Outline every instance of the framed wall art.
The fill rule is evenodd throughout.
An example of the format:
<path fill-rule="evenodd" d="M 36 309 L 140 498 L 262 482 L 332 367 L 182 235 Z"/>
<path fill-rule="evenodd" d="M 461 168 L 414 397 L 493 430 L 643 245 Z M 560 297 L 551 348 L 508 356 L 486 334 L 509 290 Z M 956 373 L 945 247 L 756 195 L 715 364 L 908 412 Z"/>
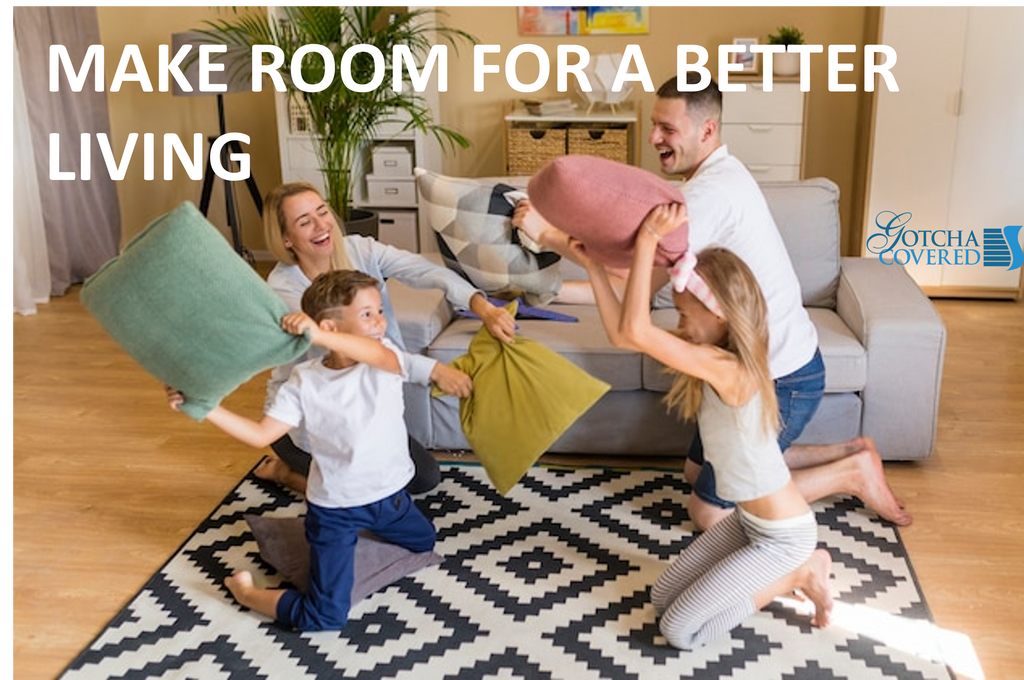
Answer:
<path fill-rule="evenodd" d="M 542 6 L 520 6 L 517 13 L 519 34 L 525 36 L 594 35 L 625 35 L 646 34 L 649 30 L 649 11 L 648 7 L 632 6 L 574 6 L 570 7 Z"/>

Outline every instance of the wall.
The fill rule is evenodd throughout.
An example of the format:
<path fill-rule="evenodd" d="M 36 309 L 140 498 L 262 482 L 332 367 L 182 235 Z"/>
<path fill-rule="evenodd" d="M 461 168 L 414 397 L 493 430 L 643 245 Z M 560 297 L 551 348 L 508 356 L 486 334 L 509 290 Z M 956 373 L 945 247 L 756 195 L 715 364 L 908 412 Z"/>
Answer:
<path fill-rule="evenodd" d="M 448 23 L 470 32 L 483 44 L 501 45 L 502 53 L 488 56 L 488 63 L 502 65 L 502 73 L 486 76 L 484 93 L 473 93 L 472 49 L 462 49 L 449 66 L 449 91 L 441 95 L 442 121 L 472 139 L 472 147 L 446 157 L 443 170 L 453 175 L 482 176 L 503 174 L 502 118 L 509 103 L 524 97 L 560 97 L 553 74 L 544 90 L 527 96 L 514 91 L 504 79 L 504 59 L 515 44 L 529 42 L 544 47 L 554 65 L 556 45 L 570 41 L 586 48 L 590 53 L 621 52 L 626 44 L 639 44 L 655 88 L 675 73 L 677 44 L 701 44 L 709 51 L 711 72 L 717 77 L 717 45 L 731 43 L 734 37 L 758 37 L 762 43 L 779 25 L 797 25 L 804 33 L 806 43 L 865 45 L 865 36 L 874 36 L 877 8 L 846 7 L 650 7 L 650 34 L 635 36 L 594 36 L 558 37 L 518 36 L 515 6 L 501 7 L 445 7 Z M 843 225 L 858 225 L 863 193 L 863 157 L 861 132 L 868 118 L 870 95 L 862 92 L 862 49 L 843 60 L 858 64 L 853 72 L 843 74 L 839 82 L 857 84 L 858 93 L 829 93 L 825 54 L 813 55 L 805 141 L 806 177 L 824 176 L 836 181 L 841 190 L 841 216 Z M 642 137 L 645 141 L 650 129 L 649 115 L 654 96 L 636 85 L 632 97 L 641 107 Z M 520 59 L 519 80 L 530 83 L 537 75 L 536 60 L 528 56 Z M 644 168 L 658 173 L 657 157 L 644 140 L 641 163 Z M 855 236 L 844 232 L 844 254 L 860 253 Z"/>
<path fill-rule="evenodd" d="M 126 83 L 119 92 L 107 92 L 115 154 L 122 150 L 130 133 L 155 133 L 155 181 L 143 180 L 142 145 L 139 140 L 125 179 L 117 183 L 123 228 L 123 242 L 131 238 L 157 216 L 172 209 L 185 200 L 200 203 L 202 180 L 191 180 L 176 159 L 174 177 L 171 181 L 163 181 L 162 141 L 164 133 L 176 133 L 190 150 L 192 134 L 215 135 L 219 133 L 216 96 L 179 97 L 157 91 L 158 45 L 171 43 L 171 33 L 204 27 L 202 21 L 230 16 L 230 10 L 199 7 L 161 7 L 100 6 L 98 12 L 108 85 L 116 70 L 126 44 L 138 45 L 155 90 L 145 93 L 137 82 Z M 259 93 L 246 92 L 227 95 L 224 99 L 228 131 L 249 134 L 252 143 L 242 150 L 249 152 L 252 160 L 252 171 L 262 194 L 280 182 L 280 165 L 276 129 L 273 91 Z M 259 216 L 243 181 L 234 188 L 244 244 L 251 250 L 264 248 Z M 217 177 L 211 199 L 209 219 L 229 235 L 224 207 L 224 182 Z"/>
<path fill-rule="evenodd" d="M 872 42 L 877 28 L 877 8 L 853 7 L 650 7 L 651 29 L 648 35 L 575 37 L 571 40 L 594 53 L 621 51 L 629 42 L 640 45 L 655 87 L 674 73 L 676 44 L 701 44 L 710 51 L 712 72 L 717 71 L 717 45 L 731 43 L 734 37 L 758 37 L 762 42 L 778 25 L 795 24 L 803 30 L 808 43 L 859 45 Z M 867 127 L 871 96 L 862 92 L 860 64 L 840 81 L 859 85 L 856 93 L 828 92 L 825 54 L 813 55 L 806 135 L 806 175 L 830 177 L 840 185 L 845 254 L 859 254 L 859 230 L 845 226 L 860 224 Z M 503 174 L 502 118 L 509 104 L 524 96 L 509 88 L 503 74 L 487 76 L 484 93 L 473 93 L 472 50 L 464 47 L 459 54 L 450 54 L 449 91 L 440 95 L 440 121 L 471 138 L 472 147 L 445 157 L 442 170 L 453 175 L 482 176 Z M 214 97 L 174 97 L 169 93 L 145 93 L 131 82 L 118 93 L 108 92 L 115 149 L 122 148 L 129 132 L 176 133 L 183 138 L 197 131 L 212 134 L 218 130 Z M 204 20 L 230 15 L 229 8 L 155 7 L 99 7 L 99 14 L 108 78 L 115 72 L 124 44 L 138 44 L 154 78 L 158 45 L 168 43 L 173 32 L 200 27 Z M 232 94 L 225 98 L 229 130 L 250 134 L 254 175 L 263 193 L 281 181 L 272 91 Z M 187 199 L 199 203 L 201 180 L 190 180 L 180 168 L 171 182 L 142 180 L 141 155 L 118 187 L 126 240 L 153 218 Z M 447 22 L 476 36 L 483 43 L 500 45 L 503 53 L 489 57 L 489 63 L 501 63 L 513 45 L 528 41 L 546 48 L 553 60 L 556 46 L 567 39 L 554 37 L 520 37 L 517 32 L 515 6 L 487 7 L 444 7 Z M 236 187 L 245 244 L 254 251 L 264 248 L 258 217 L 243 185 Z M 227 233 L 223 207 L 223 182 L 216 182 L 209 218 Z M 632 97 L 641 106 L 642 136 L 646 140 L 653 94 L 636 87 Z M 656 172 L 658 167 L 654 152 L 643 142 L 642 166 Z M 528 57 L 521 60 L 520 79 L 527 83 L 533 78 Z M 553 76 L 547 88 L 531 96 L 558 97 Z M 863 52 L 848 60 L 858 64 Z M 163 160 L 158 152 L 158 174 Z"/>

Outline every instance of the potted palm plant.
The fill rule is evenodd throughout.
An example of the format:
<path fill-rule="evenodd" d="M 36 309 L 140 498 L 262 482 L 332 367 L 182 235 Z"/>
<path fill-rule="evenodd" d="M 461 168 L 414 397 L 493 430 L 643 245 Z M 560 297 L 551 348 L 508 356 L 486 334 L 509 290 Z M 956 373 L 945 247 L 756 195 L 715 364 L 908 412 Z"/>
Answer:
<path fill-rule="evenodd" d="M 236 16 L 207 22 L 205 28 L 196 30 L 212 43 L 228 45 L 228 58 L 242 74 L 249 68 L 253 45 L 276 45 L 285 57 L 279 71 L 291 97 L 304 104 L 316 155 L 325 183 L 328 203 L 346 222 L 351 219 L 355 185 L 353 169 L 360 166 L 362 153 L 383 124 L 399 122 L 403 131 L 414 129 L 434 136 L 443 148 L 468 147 L 469 141 L 462 135 L 437 123 L 424 98 L 408 86 L 398 93 L 390 87 L 390 77 L 381 86 L 365 92 L 347 88 L 338 73 L 334 73 L 329 85 L 319 92 L 306 92 L 296 86 L 291 74 L 296 52 L 305 45 L 325 45 L 334 57 L 336 68 L 348 48 L 362 44 L 375 46 L 385 58 L 386 73 L 391 74 L 394 45 L 407 45 L 420 69 L 432 45 L 440 39 L 457 48 L 459 43 L 476 41 L 470 34 L 438 23 L 443 10 L 413 7 L 399 12 L 392 8 L 365 6 L 285 6 L 269 12 L 264 8 L 234 10 Z M 371 81 L 376 70 L 372 56 L 364 52 L 357 52 L 351 62 L 352 78 L 361 85 Z M 300 56 L 300 74 L 305 83 L 321 83 L 325 75 L 323 58 Z"/>
<path fill-rule="evenodd" d="M 780 54 L 773 54 L 773 74 L 783 76 L 792 76 L 799 74 L 800 60 L 800 54 L 785 52 Z M 794 26 L 780 26 L 775 33 L 768 35 L 768 43 L 788 46 L 803 44 L 804 40 L 802 31 Z"/>

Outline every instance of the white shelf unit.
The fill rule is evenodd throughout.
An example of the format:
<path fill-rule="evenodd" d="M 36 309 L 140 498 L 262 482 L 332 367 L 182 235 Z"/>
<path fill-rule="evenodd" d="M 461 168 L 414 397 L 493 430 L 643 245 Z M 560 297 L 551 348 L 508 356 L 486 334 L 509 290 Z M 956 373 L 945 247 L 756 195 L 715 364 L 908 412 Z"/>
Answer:
<path fill-rule="evenodd" d="M 723 92 L 722 137 L 730 152 L 742 161 L 758 182 L 800 180 L 803 176 L 805 101 L 805 93 L 800 90 L 798 82 L 780 82 L 776 77 L 772 91 L 766 92 L 761 82 L 746 82 L 746 92 Z"/>
<path fill-rule="evenodd" d="M 366 177 L 372 174 L 372 152 L 379 146 L 396 145 L 411 152 L 411 168 L 419 167 L 440 171 L 442 151 L 440 144 L 433 136 L 414 130 L 403 130 L 405 118 L 396 114 L 396 121 L 383 124 L 369 141 L 353 171 L 354 188 L 353 207 L 372 210 L 379 215 L 379 240 L 413 252 L 430 252 L 438 250 L 433 233 L 427 233 L 427 222 L 420 214 L 414 177 L 411 171 L 404 177 L 392 176 L 371 178 L 375 191 L 371 192 Z M 325 185 L 315 154 L 312 136 L 303 127 L 301 107 L 291 106 L 288 93 L 276 93 L 276 112 L 283 182 L 307 181 L 325 192 Z M 439 105 L 435 72 L 421 96 L 435 121 L 439 121 Z"/>
<path fill-rule="evenodd" d="M 429 252 L 437 249 L 432 236 L 422 231 L 421 226 L 426 227 L 426 221 L 419 216 L 418 194 L 413 169 L 417 167 L 439 171 L 441 164 L 441 145 L 431 136 L 415 130 L 403 130 L 404 122 L 397 120 L 379 129 L 365 151 L 355 190 L 354 206 L 375 211 L 380 217 L 380 241 L 414 252 Z M 400 149 L 409 153 L 408 174 L 374 172 L 373 154 L 391 149 Z M 437 111 L 437 96 L 428 89 L 422 94 L 432 111 Z"/>

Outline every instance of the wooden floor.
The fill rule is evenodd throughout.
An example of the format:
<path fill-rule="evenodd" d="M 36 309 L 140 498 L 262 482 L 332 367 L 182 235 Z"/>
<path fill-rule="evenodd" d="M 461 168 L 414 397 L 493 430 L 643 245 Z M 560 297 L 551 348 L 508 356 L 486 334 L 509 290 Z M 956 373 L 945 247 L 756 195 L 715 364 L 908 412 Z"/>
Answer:
<path fill-rule="evenodd" d="M 36 317 L 13 316 L 14 475 L 14 677 L 21 679 L 54 678 L 142 586 L 261 456 L 205 424 L 198 424 L 166 407 L 161 385 L 140 370 L 106 335 L 81 307 L 75 291 L 42 307 Z M 892 484 L 907 501 L 917 521 L 902 534 L 938 626 L 953 635 L 966 636 L 979 658 L 986 677 L 997 680 L 1024 677 L 1024 512 L 1024 304 L 1002 302 L 936 301 L 949 332 L 941 405 L 937 451 L 926 463 L 887 465 Z M 238 411 L 258 415 L 266 376 L 258 376 L 227 400 Z"/>

